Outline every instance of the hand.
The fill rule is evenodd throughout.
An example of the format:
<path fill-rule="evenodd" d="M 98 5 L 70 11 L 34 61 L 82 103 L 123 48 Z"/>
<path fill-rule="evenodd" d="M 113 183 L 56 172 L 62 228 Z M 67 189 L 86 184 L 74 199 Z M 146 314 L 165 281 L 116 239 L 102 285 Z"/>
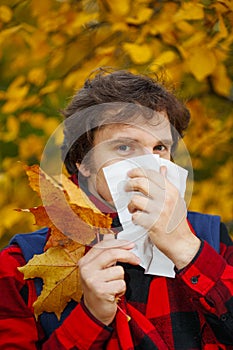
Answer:
<path fill-rule="evenodd" d="M 117 310 L 117 303 L 116 296 L 120 296 L 124 294 L 126 290 L 126 285 L 124 279 L 124 270 L 122 266 L 116 265 L 117 261 L 137 265 L 140 263 L 139 258 L 134 254 L 130 250 L 134 247 L 134 243 L 112 239 L 98 243 L 83 257 L 79 261 L 79 267 L 80 275 L 84 298 L 84 302 L 89 311 L 100 321 L 108 326 L 113 320 Z"/>
<path fill-rule="evenodd" d="M 134 223 L 142 226 L 147 229 L 152 242 L 166 255 L 174 262 L 178 269 L 182 268 L 190 262 L 196 254 L 200 246 L 200 241 L 191 231 L 187 222 L 186 217 L 187 212 L 185 202 L 180 196 L 178 189 L 166 179 L 166 167 L 162 166 L 159 173 L 153 170 L 143 169 L 137 168 L 129 171 L 128 175 L 130 179 L 125 188 L 126 191 L 136 191 L 139 193 L 133 195 L 128 206 L 129 211 L 132 213 L 132 219 Z"/>

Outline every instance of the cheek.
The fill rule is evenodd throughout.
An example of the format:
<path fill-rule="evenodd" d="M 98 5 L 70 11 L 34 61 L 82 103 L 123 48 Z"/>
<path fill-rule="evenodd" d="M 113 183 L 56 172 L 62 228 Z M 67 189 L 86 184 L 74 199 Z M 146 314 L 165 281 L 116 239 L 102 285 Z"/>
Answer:
<path fill-rule="evenodd" d="M 169 160 L 171 160 L 171 154 L 169 153 L 167 154 L 162 158 Z"/>
<path fill-rule="evenodd" d="M 108 202 L 112 203 L 112 197 L 105 178 L 104 174 L 102 170 L 100 170 L 97 175 L 96 178 L 96 190 L 99 195 L 105 200 Z"/>

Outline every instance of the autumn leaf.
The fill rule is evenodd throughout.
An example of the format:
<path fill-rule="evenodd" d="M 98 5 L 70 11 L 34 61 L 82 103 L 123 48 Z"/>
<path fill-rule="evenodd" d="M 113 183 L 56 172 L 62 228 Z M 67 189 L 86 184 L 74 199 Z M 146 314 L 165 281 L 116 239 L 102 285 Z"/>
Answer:
<path fill-rule="evenodd" d="M 152 49 L 149 45 L 145 44 L 140 45 L 138 44 L 130 43 L 126 43 L 122 45 L 126 53 L 128 53 L 132 60 L 135 64 L 144 64 L 148 62 L 152 57 Z"/>
<path fill-rule="evenodd" d="M 18 211 L 24 211 L 32 213 L 35 218 L 35 223 L 40 226 L 44 226 L 49 228 L 50 234 L 45 246 L 43 254 L 34 256 L 24 267 L 18 268 L 24 275 L 25 279 L 38 277 L 43 279 L 43 287 L 42 292 L 36 301 L 33 305 L 36 318 L 44 311 L 53 312 L 60 318 L 61 313 L 69 301 L 72 299 L 78 302 L 82 294 L 78 270 L 78 262 L 85 252 L 85 245 L 90 244 L 96 238 L 99 233 L 113 233 L 110 229 L 111 225 L 111 218 L 101 213 L 88 198 L 85 193 L 64 175 L 58 178 L 52 178 L 45 173 L 38 165 L 28 166 L 24 165 L 32 189 L 37 192 L 42 199 L 44 205 L 28 209 L 18 209 Z"/>
<path fill-rule="evenodd" d="M 209 75 L 215 70 L 216 64 L 216 58 L 213 52 L 207 48 L 205 47 L 199 47 L 192 50 L 191 49 L 191 54 L 188 60 L 187 65 L 189 66 L 190 70 L 198 81 L 202 80 Z M 199 64 L 201 61 L 201 65 Z"/>
<path fill-rule="evenodd" d="M 94 228 L 85 223 L 78 215 L 71 214 L 67 206 L 63 208 L 54 205 L 48 207 L 40 206 L 28 209 L 18 209 L 18 211 L 30 212 L 34 215 L 35 219 L 35 224 L 39 226 L 44 226 L 50 228 L 50 236 L 46 245 L 46 249 L 51 246 L 65 246 L 67 249 L 72 241 L 72 247 L 75 242 L 79 245 L 87 245 L 91 243 L 96 237 L 98 231 Z M 51 219 L 51 218 L 56 217 L 56 226 Z M 105 234 L 110 232 L 106 229 Z M 61 210 L 63 211 L 61 215 Z M 49 217 L 48 212 L 50 215 Z"/>
<path fill-rule="evenodd" d="M 34 199 L 17 164 L 18 158 L 30 162 L 32 157 L 39 162 L 41 153 L 48 136 L 56 126 L 48 121 L 55 118 L 59 124 L 61 120 L 56 111 L 60 110 L 75 90 L 81 88 L 92 70 L 102 65 L 126 68 L 135 73 L 153 73 L 161 65 L 178 89 L 182 88 L 184 99 L 188 98 L 192 117 L 191 126 L 185 138 L 196 172 L 196 183 L 191 202 L 190 209 L 210 213 L 218 213 L 226 223 L 232 221 L 232 195 L 229 184 L 232 174 L 231 150 L 232 110 L 232 23 L 233 3 L 229 0 L 212 2 L 206 1 L 154 2 L 152 7 L 148 1 L 102 1 L 90 0 L 78 1 L 75 7 L 68 1 L 34 1 L 8 2 L 0 7 L 1 30 L 0 35 L 2 72 L 0 93 L 1 107 L 0 133 L 2 158 L 0 177 L 0 213 L 2 220 L 0 231 L 0 237 L 9 239 L 16 229 L 25 232 L 33 230 L 33 224 L 27 219 L 20 220 L 20 215 L 12 210 L 16 207 L 34 206 Z M 51 246 L 72 251 L 79 248 L 81 243 L 93 240 L 97 231 L 109 232 L 111 218 L 102 215 L 86 201 L 85 194 L 72 188 L 76 185 L 65 184 L 62 179 L 51 180 L 41 173 L 42 180 L 38 179 L 38 173 L 30 169 L 30 182 L 39 196 L 43 193 L 43 206 L 26 210 L 34 215 L 36 223 L 50 228 L 50 235 L 46 246 L 47 252 Z M 36 118 L 36 110 L 43 114 L 41 119 Z M 220 165 L 220 171 L 216 171 L 215 164 Z M 70 223 L 73 228 L 66 231 Z M 59 205 L 59 198 L 65 203 Z M 50 220 L 53 215 L 59 219 Z M 4 238 L 1 243 L 2 248 L 5 244 Z M 204 154 L 208 151 L 208 159 Z"/>
<path fill-rule="evenodd" d="M 122 16 L 127 15 L 130 9 L 130 0 L 119 0 L 115 2 L 114 2 L 110 0 L 106 0 L 107 3 L 109 7 L 111 12 L 116 16 Z"/>
<path fill-rule="evenodd" d="M 232 83 L 230 79 L 227 75 L 226 67 L 222 64 L 221 64 L 219 65 L 218 65 L 213 73 L 212 78 L 213 86 L 215 91 L 221 95 L 226 97 L 230 96 L 230 94 Z"/>
<path fill-rule="evenodd" d="M 199 20 L 203 18 L 204 16 L 203 5 L 199 3 L 187 2 L 183 2 L 181 7 L 178 12 L 174 15 L 174 19 L 175 21 L 184 20 Z"/>
<path fill-rule="evenodd" d="M 37 86 L 41 86 L 45 82 L 46 76 L 45 71 L 41 68 L 34 68 L 30 70 L 28 74 L 28 78 L 29 82 Z"/>
<path fill-rule="evenodd" d="M 50 177 L 40 169 L 38 165 L 28 166 L 25 165 L 24 167 L 28 176 L 30 185 L 34 191 L 36 191 L 43 200 L 43 207 L 33 208 L 28 210 L 35 216 L 36 224 L 42 226 L 48 226 L 51 230 L 51 236 L 55 237 L 55 241 L 57 242 L 56 235 L 62 233 L 69 238 L 81 244 L 90 244 L 95 238 L 97 233 L 113 233 L 110 229 L 112 220 L 108 215 L 102 214 L 89 199 L 83 191 L 64 175 L 60 176 L 61 183 L 59 183 Z"/>
<path fill-rule="evenodd" d="M 140 12 L 139 10 L 138 13 L 136 15 L 128 17 L 126 20 L 127 20 L 127 23 L 137 25 L 141 24 L 149 20 L 153 13 L 153 9 L 149 8 L 142 8 Z"/>
<path fill-rule="evenodd" d="M 13 14 L 12 10 L 7 6 L 4 5 L 0 6 L 0 20 L 4 22 L 4 23 L 8 23 L 11 19 Z"/>
<path fill-rule="evenodd" d="M 50 248 L 44 253 L 40 255 L 36 255 L 24 266 L 19 268 L 19 271 L 23 273 L 25 279 L 38 277 L 43 279 L 43 288 L 42 292 L 33 305 L 36 318 L 45 311 L 48 312 L 54 312 L 59 320 L 61 315 L 61 314 L 67 304 L 71 299 L 79 302 L 82 294 L 81 285 L 80 286 L 79 275 L 78 260 L 83 256 L 85 249 L 83 245 L 72 251 L 67 251 L 61 247 L 54 247 Z"/>

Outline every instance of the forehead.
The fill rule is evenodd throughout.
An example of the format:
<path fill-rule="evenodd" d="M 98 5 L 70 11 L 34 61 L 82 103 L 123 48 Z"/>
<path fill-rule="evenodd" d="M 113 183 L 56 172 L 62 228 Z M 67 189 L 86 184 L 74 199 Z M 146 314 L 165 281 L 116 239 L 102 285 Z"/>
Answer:
<path fill-rule="evenodd" d="M 153 140 L 156 141 L 165 139 L 168 140 L 170 139 L 172 143 L 171 127 L 167 115 L 163 112 L 157 112 L 153 117 L 146 121 L 144 118 L 138 118 L 134 121 L 128 121 L 125 123 L 119 122 L 118 124 L 117 122 L 106 124 L 99 129 L 95 132 L 94 141 L 94 146 L 102 142 L 115 139 L 122 138 L 132 138 L 139 141 Z"/>

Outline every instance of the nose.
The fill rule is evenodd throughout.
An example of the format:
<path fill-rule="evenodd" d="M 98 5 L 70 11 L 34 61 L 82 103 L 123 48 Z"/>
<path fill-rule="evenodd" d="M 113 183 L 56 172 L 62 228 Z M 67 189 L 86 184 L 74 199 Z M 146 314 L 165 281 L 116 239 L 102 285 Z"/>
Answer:
<path fill-rule="evenodd" d="M 152 154 L 154 153 L 154 151 L 152 147 L 143 147 L 143 155 Z"/>

